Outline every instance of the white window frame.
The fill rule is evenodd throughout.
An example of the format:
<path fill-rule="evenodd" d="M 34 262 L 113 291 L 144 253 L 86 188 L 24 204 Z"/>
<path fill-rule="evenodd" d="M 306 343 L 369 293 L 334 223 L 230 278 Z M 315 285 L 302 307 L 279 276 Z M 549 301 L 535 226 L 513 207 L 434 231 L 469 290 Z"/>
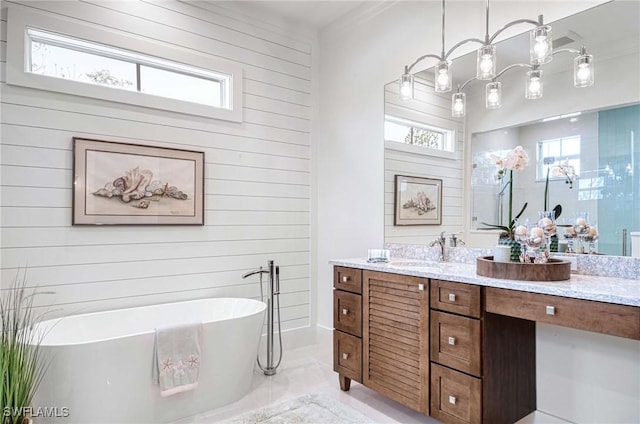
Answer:
<path fill-rule="evenodd" d="M 205 56 L 163 45 L 82 24 L 69 20 L 26 10 L 18 7 L 9 7 L 7 33 L 7 84 L 94 98 L 158 109 L 236 122 L 243 122 L 243 96 L 242 89 L 243 69 L 239 64 Z M 226 75 L 229 79 L 229 92 L 227 107 L 218 107 L 144 93 L 103 86 L 38 74 L 30 72 L 30 40 L 26 30 L 30 28 L 55 33 L 78 39 L 139 53 L 160 63 L 173 62 L 187 66 L 191 69 L 200 68 L 205 71 Z"/>
<path fill-rule="evenodd" d="M 562 144 L 564 140 L 573 139 L 577 138 L 581 148 L 582 147 L 580 134 L 574 135 L 542 140 L 536 142 L 536 153 L 537 157 L 536 170 L 536 182 L 542 182 L 546 181 L 546 172 L 544 172 L 545 165 L 543 162 L 544 159 L 540 152 L 542 143 L 560 142 L 560 148 L 562 148 Z M 568 159 L 576 159 L 581 160 L 582 151 L 580 149 L 580 153 L 576 155 L 561 155 L 555 158 L 555 163 L 561 163 Z M 549 180 L 556 180 L 565 179 L 565 176 L 557 176 L 555 177 L 549 176 Z M 554 165 L 552 163 L 548 166 Z"/>
<path fill-rule="evenodd" d="M 385 125 L 387 121 L 391 122 L 398 123 L 416 128 L 419 128 L 443 134 L 444 138 L 443 142 L 444 146 L 450 146 L 452 150 L 436 149 L 423 146 L 413 145 L 385 139 L 385 148 L 393 150 L 396 150 L 428 156 L 433 156 L 450 159 L 457 159 L 456 150 L 456 131 L 453 129 L 442 128 L 426 124 L 398 116 L 385 114 L 384 119 Z"/>

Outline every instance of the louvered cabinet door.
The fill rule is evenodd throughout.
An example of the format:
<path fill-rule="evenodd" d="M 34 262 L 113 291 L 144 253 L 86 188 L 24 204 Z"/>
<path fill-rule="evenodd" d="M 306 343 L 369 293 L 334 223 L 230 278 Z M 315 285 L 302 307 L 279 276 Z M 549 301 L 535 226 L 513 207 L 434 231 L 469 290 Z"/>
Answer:
<path fill-rule="evenodd" d="M 429 320 L 428 279 L 401 275 L 368 271 L 363 272 L 363 381 L 365 385 L 415 410 L 425 414 L 429 414 Z"/>

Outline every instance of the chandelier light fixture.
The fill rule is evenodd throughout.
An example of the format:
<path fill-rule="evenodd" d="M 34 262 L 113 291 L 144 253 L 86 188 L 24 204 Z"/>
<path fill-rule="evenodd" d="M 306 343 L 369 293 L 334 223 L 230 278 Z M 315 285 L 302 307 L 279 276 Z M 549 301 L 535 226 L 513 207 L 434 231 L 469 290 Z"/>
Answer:
<path fill-rule="evenodd" d="M 491 35 L 489 33 L 489 0 L 486 0 L 486 31 L 483 39 L 471 38 L 460 41 L 445 52 L 445 0 L 442 0 L 442 47 L 440 55 L 428 54 L 419 57 L 410 65 L 405 66 L 403 74 L 400 79 L 400 100 L 410 100 L 414 98 L 414 78 L 411 71 L 417 64 L 428 58 L 436 59 L 434 80 L 435 92 L 444 93 L 452 90 L 453 83 L 451 55 L 458 48 L 467 43 L 477 43 L 481 45 L 477 51 L 476 76 L 457 86 L 457 90 L 452 94 L 452 117 L 464 117 L 466 112 L 466 96 L 463 90 L 470 83 L 477 80 L 489 81 L 486 85 L 486 108 L 491 109 L 500 108 L 502 103 L 502 83 L 496 80 L 509 70 L 522 67 L 529 69 L 525 81 L 525 99 L 542 99 L 543 91 L 543 72 L 541 66 L 551 61 L 554 55 L 565 52 L 576 54 L 574 61 L 574 87 L 587 87 L 594 84 L 593 56 L 587 53 L 585 46 L 578 50 L 569 48 L 552 50 L 552 27 L 544 24 L 543 15 L 538 15 L 538 20 L 518 19 L 508 23 Z M 497 56 L 495 41 L 496 37 L 508 28 L 523 23 L 535 26 L 530 33 L 530 42 L 529 63 L 517 63 L 510 65 L 499 71 L 496 66 Z"/>

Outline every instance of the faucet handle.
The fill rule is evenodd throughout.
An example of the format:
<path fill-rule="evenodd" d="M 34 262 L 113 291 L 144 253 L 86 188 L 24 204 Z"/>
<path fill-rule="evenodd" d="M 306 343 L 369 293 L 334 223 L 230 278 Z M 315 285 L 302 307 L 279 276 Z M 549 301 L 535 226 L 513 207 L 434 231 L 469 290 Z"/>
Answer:
<path fill-rule="evenodd" d="M 466 243 L 460 238 L 457 236 L 462 233 L 460 232 L 456 232 L 458 233 L 451 233 L 450 238 L 450 246 L 452 247 L 456 247 L 459 245 L 465 245 Z"/>

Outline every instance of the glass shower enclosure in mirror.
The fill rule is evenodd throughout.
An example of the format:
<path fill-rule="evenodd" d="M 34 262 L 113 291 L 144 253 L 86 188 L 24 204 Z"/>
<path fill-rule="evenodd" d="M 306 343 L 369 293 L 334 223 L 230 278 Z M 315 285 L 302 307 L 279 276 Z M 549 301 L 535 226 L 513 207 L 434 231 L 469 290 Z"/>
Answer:
<path fill-rule="evenodd" d="M 629 232 L 640 230 L 640 174 L 638 168 L 640 164 L 640 104 L 623 107 L 551 117 L 525 125 L 473 134 L 471 138 L 472 166 L 471 178 L 472 208 L 472 230 L 485 227 L 484 223 L 506 223 L 508 195 L 506 181 L 497 178 L 494 156 L 502 156 L 506 146 L 522 146 L 529 155 L 531 161 L 513 180 L 513 209 L 519 209 L 526 201 L 528 205 L 523 216 L 535 221 L 538 211 L 545 211 L 545 193 L 548 211 L 560 204 L 561 212 L 557 224 L 571 225 L 577 212 L 588 212 L 590 224 L 598 230 L 597 252 L 616 255 L 629 254 Z M 626 252 L 622 251 L 626 242 Z"/>

